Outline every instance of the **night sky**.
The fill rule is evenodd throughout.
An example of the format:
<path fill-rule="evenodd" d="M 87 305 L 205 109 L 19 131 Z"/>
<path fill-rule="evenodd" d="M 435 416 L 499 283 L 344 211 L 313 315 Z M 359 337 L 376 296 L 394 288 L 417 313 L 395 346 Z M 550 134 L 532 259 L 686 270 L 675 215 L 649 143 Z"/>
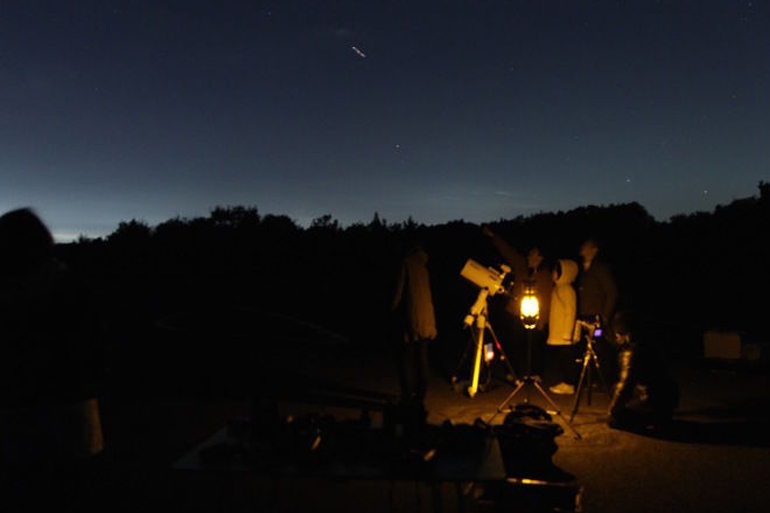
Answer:
<path fill-rule="evenodd" d="M 82 234 L 96 236 L 112 232 L 120 221 L 135 218 L 154 224 L 176 216 L 205 216 L 217 205 L 256 205 L 261 213 L 286 214 L 303 225 L 326 213 L 346 224 L 371 221 L 375 211 L 389 221 L 415 220 L 430 224 L 459 219 L 480 222 L 588 205 L 639 201 L 656 219 L 702 210 L 755 194 L 758 180 L 770 180 L 770 1 L 399 0 L 213 1 L 4 1 L 0 2 L 0 212 L 21 206 L 35 207 L 61 241 Z"/>

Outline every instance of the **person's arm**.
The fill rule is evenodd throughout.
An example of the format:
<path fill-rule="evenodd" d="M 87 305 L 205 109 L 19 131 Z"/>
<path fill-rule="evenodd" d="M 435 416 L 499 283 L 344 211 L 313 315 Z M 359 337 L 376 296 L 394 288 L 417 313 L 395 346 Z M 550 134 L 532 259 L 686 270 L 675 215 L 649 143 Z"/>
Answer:
<path fill-rule="evenodd" d="M 496 234 L 486 226 L 483 228 L 484 234 L 491 238 L 492 242 L 499 253 L 512 267 L 516 279 L 525 279 L 527 276 L 527 266 L 525 257 L 518 252 L 517 250 Z"/>

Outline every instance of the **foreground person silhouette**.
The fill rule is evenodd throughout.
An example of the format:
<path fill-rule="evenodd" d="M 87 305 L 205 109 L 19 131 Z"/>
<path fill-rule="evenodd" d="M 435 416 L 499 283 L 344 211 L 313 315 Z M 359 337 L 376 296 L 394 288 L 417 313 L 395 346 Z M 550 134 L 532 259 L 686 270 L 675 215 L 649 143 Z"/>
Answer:
<path fill-rule="evenodd" d="M 61 263 L 53 257 L 53 239 L 48 229 L 32 211 L 19 208 L 0 217 L 0 466 L 0 510 L 35 509 L 42 506 L 47 510 L 89 510 L 94 506 L 89 488 L 96 456 L 102 452 L 103 440 L 94 387 L 96 373 L 93 324 L 89 322 L 87 296 Z"/>
<path fill-rule="evenodd" d="M 401 410 L 405 418 L 405 426 L 406 434 L 410 441 L 419 445 L 423 440 L 426 419 L 427 415 L 424 404 L 429 378 L 427 347 L 428 343 L 437 337 L 436 322 L 432 298 L 429 274 L 427 267 L 428 255 L 420 244 L 412 246 L 401 262 L 401 270 L 391 307 L 396 327 L 397 346 L 401 389 Z"/>

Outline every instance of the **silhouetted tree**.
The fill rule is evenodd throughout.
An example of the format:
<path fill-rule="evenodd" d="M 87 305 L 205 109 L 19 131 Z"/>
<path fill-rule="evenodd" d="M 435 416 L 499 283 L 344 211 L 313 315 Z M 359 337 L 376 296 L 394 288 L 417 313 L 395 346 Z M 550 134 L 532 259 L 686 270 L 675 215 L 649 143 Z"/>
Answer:
<path fill-rule="evenodd" d="M 760 200 L 770 198 L 770 183 L 768 183 L 764 181 L 759 181 L 758 187 L 760 192 Z"/>
<path fill-rule="evenodd" d="M 312 229 L 325 230 L 337 231 L 339 228 L 339 224 L 337 220 L 333 218 L 330 214 L 326 214 L 312 220 L 310 228 Z"/>
<path fill-rule="evenodd" d="M 113 244 L 122 244 L 129 245 L 144 244 L 150 237 L 152 230 L 145 221 L 133 219 L 129 222 L 120 222 L 116 231 L 109 235 L 107 241 Z"/>
<path fill-rule="evenodd" d="M 343 228 L 330 214 L 319 216 L 305 230 L 286 215 L 260 215 L 255 207 L 216 207 L 207 217 L 173 218 L 153 228 L 142 221 L 123 222 L 105 240 L 58 245 L 57 252 L 70 266 L 97 279 L 127 321 L 119 325 L 122 333 L 138 319 L 151 319 L 171 310 L 189 308 L 221 308 L 225 305 L 250 305 L 279 310 L 370 342 L 384 323 L 403 248 L 416 238 L 427 246 L 439 332 L 451 339 L 477 292 L 458 275 L 468 257 L 488 265 L 500 264 L 498 255 L 482 234 L 480 226 L 460 220 L 428 227 L 409 217 L 405 222 L 388 224 L 376 211 L 370 223 L 358 222 Z M 759 196 L 737 200 L 714 210 L 675 217 L 659 223 L 638 203 L 585 207 L 498 220 L 490 224 L 502 237 L 526 248 L 537 244 L 550 258 L 576 258 L 580 243 L 589 235 L 598 237 L 620 288 L 620 307 L 633 307 L 644 318 L 666 327 L 660 343 L 681 344 L 672 334 L 682 326 L 692 330 L 716 327 L 762 330 L 763 304 L 752 299 L 755 286 L 770 281 L 770 270 L 764 266 L 770 255 L 763 242 L 770 227 L 770 204 L 767 183 L 759 182 Z M 467 340 L 460 332 L 458 339 L 463 347 Z"/>
<path fill-rule="evenodd" d="M 254 227 L 259 224 L 260 218 L 257 207 L 231 206 L 225 207 L 217 206 L 210 212 L 210 218 L 215 226 L 237 227 L 246 225 Z"/>

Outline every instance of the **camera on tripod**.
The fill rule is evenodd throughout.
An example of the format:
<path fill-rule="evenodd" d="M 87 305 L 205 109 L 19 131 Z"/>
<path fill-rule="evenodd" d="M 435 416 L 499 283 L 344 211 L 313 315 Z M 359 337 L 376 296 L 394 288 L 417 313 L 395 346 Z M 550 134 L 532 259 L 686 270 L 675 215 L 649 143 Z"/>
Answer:
<path fill-rule="evenodd" d="M 603 328 L 600 314 L 588 316 L 579 316 L 575 323 L 573 335 L 573 341 L 578 342 L 583 334 L 586 342 L 583 355 L 578 362 L 582 361 L 582 368 L 580 377 L 578 383 L 572 412 L 570 418 L 570 422 L 572 422 L 578 410 L 581 396 L 584 389 L 587 389 L 587 404 L 591 405 L 592 376 L 592 372 L 595 371 L 603 389 L 607 392 L 609 398 L 611 395 L 611 391 L 602 373 L 600 362 L 594 347 L 598 338 L 602 337 L 603 333 Z"/>
<path fill-rule="evenodd" d="M 598 315 L 579 316 L 575 323 L 575 326 L 573 334 L 573 341 L 579 341 L 584 329 L 592 339 L 596 339 L 602 337 L 604 332 L 601 317 Z"/>

